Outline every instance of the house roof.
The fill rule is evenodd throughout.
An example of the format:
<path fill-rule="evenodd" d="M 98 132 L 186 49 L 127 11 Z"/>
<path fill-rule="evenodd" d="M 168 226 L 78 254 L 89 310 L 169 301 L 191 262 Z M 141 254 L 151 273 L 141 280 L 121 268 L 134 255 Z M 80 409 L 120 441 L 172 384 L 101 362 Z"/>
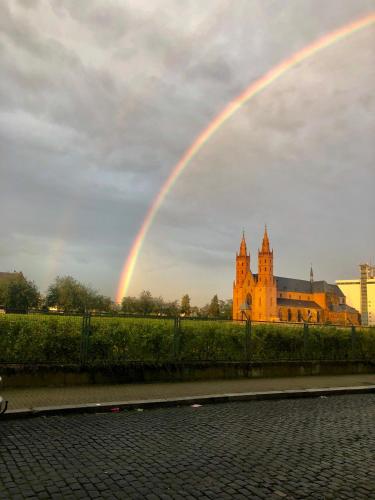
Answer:
<path fill-rule="evenodd" d="M 288 291 L 306 293 L 331 293 L 339 296 L 344 297 L 343 293 L 337 285 L 329 284 L 325 281 L 315 281 L 311 282 L 307 280 L 303 280 L 291 278 L 279 277 L 276 276 L 277 290 L 282 292 L 283 291 Z"/>
<path fill-rule="evenodd" d="M 15 272 L 0 272 L 0 283 L 3 282 L 8 282 L 15 279 L 19 278 L 23 278 L 23 274 L 21 272 L 17 272 L 13 271 Z"/>
<path fill-rule="evenodd" d="M 278 306 L 291 307 L 295 307 L 313 309 L 323 309 L 316 302 L 312 301 L 298 300 L 283 298 L 277 298 L 277 304 Z"/>

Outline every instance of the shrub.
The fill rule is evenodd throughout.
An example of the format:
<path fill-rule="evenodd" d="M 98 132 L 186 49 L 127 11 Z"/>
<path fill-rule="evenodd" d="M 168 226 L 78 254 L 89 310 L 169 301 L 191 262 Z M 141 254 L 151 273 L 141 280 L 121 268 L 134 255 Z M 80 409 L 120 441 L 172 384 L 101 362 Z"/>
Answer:
<path fill-rule="evenodd" d="M 241 361 L 245 359 L 246 330 L 244 323 L 228 321 L 181 319 L 179 334 L 174 336 L 174 319 L 114 317 L 91 317 L 87 362 L 93 365 L 123 364 L 129 361 L 163 362 L 178 359 L 184 361 Z M 319 326 L 309 325 L 308 332 L 304 334 L 303 325 L 253 324 L 249 341 L 249 358 L 253 360 L 296 360 L 307 359 L 348 360 L 352 359 L 375 360 L 375 328 L 356 328 L 354 337 L 350 328 L 339 328 L 332 326 Z M 82 334 L 82 317 L 35 314 L 0 314 L 0 362 L 25 363 L 79 363 Z"/>

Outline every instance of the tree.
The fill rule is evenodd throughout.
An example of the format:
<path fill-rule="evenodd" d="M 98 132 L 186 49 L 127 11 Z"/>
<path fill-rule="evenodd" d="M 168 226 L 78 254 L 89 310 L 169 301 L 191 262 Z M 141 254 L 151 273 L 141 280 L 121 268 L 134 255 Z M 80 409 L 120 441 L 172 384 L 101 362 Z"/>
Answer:
<path fill-rule="evenodd" d="M 218 296 L 215 294 L 211 301 L 208 311 L 208 315 L 212 317 L 219 317 L 220 313 L 219 303 Z"/>
<path fill-rule="evenodd" d="M 34 282 L 25 279 L 21 273 L 6 282 L 1 284 L 0 291 L 0 303 L 5 306 L 6 309 L 11 310 L 26 311 L 30 308 L 37 307 L 40 301 L 40 294 Z"/>
<path fill-rule="evenodd" d="M 220 316 L 226 319 L 231 319 L 232 317 L 232 307 L 233 301 L 230 299 L 229 299 L 225 301 L 223 300 L 219 300 L 219 302 Z"/>
<path fill-rule="evenodd" d="M 177 300 L 176 301 L 168 302 L 164 303 L 163 308 L 163 314 L 167 315 L 168 316 L 177 316 L 179 312 L 179 306 Z"/>
<path fill-rule="evenodd" d="M 69 275 L 64 277 L 57 277 L 52 285 L 48 289 L 46 297 L 46 302 L 47 306 L 52 306 L 57 307 L 65 312 L 71 311 L 78 312 L 82 312 L 92 310 L 103 311 L 107 311 L 111 310 L 112 302 L 110 298 L 99 294 L 90 287 L 79 282 Z"/>
<path fill-rule="evenodd" d="M 87 291 L 83 285 L 70 276 L 60 277 L 58 276 L 53 284 L 48 289 L 46 297 L 46 302 L 48 306 L 57 307 L 65 311 L 75 311 L 82 312 L 87 309 Z"/>
<path fill-rule="evenodd" d="M 189 295 L 187 294 L 186 294 L 182 297 L 181 302 L 181 307 L 180 309 L 181 313 L 187 316 L 189 316 L 191 312 L 190 299 Z"/>
<path fill-rule="evenodd" d="M 122 298 L 121 309 L 123 313 L 130 314 L 134 314 L 139 313 L 139 302 L 137 298 L 135 297 L 127 296 Z"/>
<path fill-rule="evenodd" d="M 198 309 L 198 316 L 201 317 L 207 317 L 209 314 L 210 304 L 207 304 Z"/>
<path fill-rule="evenodd" d="M 145 315 L 150 314 L 154 311 L 154 300 L 150 291 L 143 291 L 140 293 L 139 300 L 139 304 L 140 312 Z"/>
<path fill-rule="evenodd" d="M 113 311 L 114 307 L 114 303 L 113 302 L 109 297 L 99 294 L 91 289 L 91 295 L 88 296 L 88 309 L 93 310 L 104 312 L 108 312 Z"/>

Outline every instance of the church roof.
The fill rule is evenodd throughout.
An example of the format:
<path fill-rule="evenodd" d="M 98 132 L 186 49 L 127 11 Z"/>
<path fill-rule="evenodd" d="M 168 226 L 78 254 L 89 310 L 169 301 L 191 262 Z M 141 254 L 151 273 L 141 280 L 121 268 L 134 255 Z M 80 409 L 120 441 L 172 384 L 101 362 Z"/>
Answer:
<path fill-rule="evenodd" d="M 358 311 L 354 308 L 346 304 L 341 304 L 337 305 L 334 304 L 330 305 L 330 310 L 334 312 L 343 312 L 354 313 L 358 313 Z"/>
<path fill-rule="evenodd" d="M 286 291 L 306 293 L 331 293 L 339 296 L 344 297 L 343 293 L 337 285 L 328 284 L 326 281 L 315 281 L 311 282 L 307 280 L 303 280 L 291 278 L 279 277 L 275 277 L 278 291 Z"/>
<path fill-rule="evenodd" d="M 291 307 L 296 307 L 312 309 L 322 309 L 316 302 L 312 301 L 299 300 L 283 298 L 277 298 L 277 304 L 278 306 Z"/>

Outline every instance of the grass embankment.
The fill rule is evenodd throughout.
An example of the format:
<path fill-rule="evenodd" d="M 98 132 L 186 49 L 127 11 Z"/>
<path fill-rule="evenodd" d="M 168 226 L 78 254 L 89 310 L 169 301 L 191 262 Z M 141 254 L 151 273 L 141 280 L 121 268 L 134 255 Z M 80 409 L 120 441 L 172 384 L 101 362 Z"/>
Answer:
<path fill-rule="evenodd" d="M 242 361 L 246 359 L 259 360 L 317 360 L 321 359 L 334 360 L 375 360 L 375 328 L 363 329 L 356 328 L 354 338 L 350 329 L 309 325 L 307 336 L 303 331 L 303 325 L 292 325 L 253 324 L 250 337 L 246 337 L 245 324 L 228 321 L 216 321 L 182 320 L 179 334 L 175 334 L 173 319 L 132 318 L 112 317 L 92 317 L 91 321 L 87 357 L 88 364 L 121 364 L 131 361 L 161 362 L 178 360 L 185 361 Z M 23 315 L 8 314 L 0 316 L 0 362 L 17 363 L 61 363 L 78 364 L 80 360 L 82 325 L 82 316 Z M 249 346 L 246 351 L 246 340 Z"/>

